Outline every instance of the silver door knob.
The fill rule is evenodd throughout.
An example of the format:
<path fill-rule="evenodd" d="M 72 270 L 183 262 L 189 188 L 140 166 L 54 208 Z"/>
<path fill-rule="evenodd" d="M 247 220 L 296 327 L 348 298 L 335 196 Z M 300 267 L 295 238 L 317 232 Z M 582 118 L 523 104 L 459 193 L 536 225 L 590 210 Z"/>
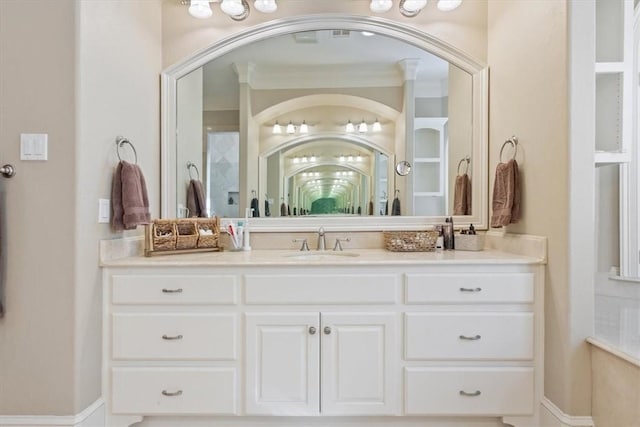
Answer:
<path fill-rule="evenodd" d="M 309 334 L 311 335 L 315 335 L 317 330 L 316 329 L 314 326 L 310 326 L 312 327 L 309 327 Z"/>
<path fill-rule="evenodd" d="M 331 334 L 331 327 L 327 326 L 324 329 L 324 334 L 328 335 Z"/>

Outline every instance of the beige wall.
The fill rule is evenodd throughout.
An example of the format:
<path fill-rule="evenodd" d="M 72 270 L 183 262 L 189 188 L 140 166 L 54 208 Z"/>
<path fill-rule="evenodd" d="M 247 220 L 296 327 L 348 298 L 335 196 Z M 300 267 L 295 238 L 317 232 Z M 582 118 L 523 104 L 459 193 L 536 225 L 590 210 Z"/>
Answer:
<path fill-rule="evenodd" d="M 74 383 L 75 379 L 74 352 L 74 271 L 76 263 L 75 223 L 77 218 L 74 210 L 76 186 L 76 99 L 75 4 L 73 0 L 45 1 L 0 1 L 0 160 L 15 165 L 18 174 L 10 180 L 0 179 L 6 197 L 2 220 L 7 227 L 2 236 L 6 259 L 6 314 L 0 321 L 0 414 L 74 414 Z M 20 133 L 48 133 L 48 161 L 28 162 L 19 160 Z"/>
<path fill-rule="evenodd" d="M 590 415 L 590 362 L 588 349 L 582 336 L 573 333 L 581 311 L 592 309 L 589 298 L 582 304 L 574 298 L 581 295 L 570 289 L 568 278 L 568 147 L 567 14 L 566 1 L 521 1 L 491 0 L 488 11 L 488 60 L 491 72 L 490 107 L 490 170 L 494 172 L 502 142 L 512 135 L 519 136 L 518 160 L 520 166 L 523 194 L 521 223 L 506 227 L 508 232 L 548 236 L 548 265 L 546 270 L 545 337 L 545 395 L 565 412 L 572 415 Z"/>
<path fill-rule="evenodd" d="M 116 164 L 115 137 L 122 133 L 135 143 L 141 167 L 146 175 L 154 216 L 159 212 L 159 160 L 158 141 L 160 46 L 160 3 L 155 1 L 111 1 L 33 0 L 29 1 L 0 1 L 0 118 L 0 155 L 3 161 L 15 164 L 18 174 L 13 179 L 0 182 L 6 193 L 5 221 L 8 226 L 3 237 L 7 255 L 6 282 L 6 317 L 0 320 L 0 415 L 68 415 L 80 412 L 100 396 L 101 326 L 101 278 L 98 266 L 98 243 L 99 239 L 122 236 L 112 233 L 107 224 L 97 224 L 97 198 L 110 198 L 112 168 Z M 45 162 L 19 161 L 19 136 L 21 132 L 47 133 L 49 137 L 49 160 Z"/>
<path fill-rule="evenodd" d="M 593 416 L 595 427 L 637 427 L 640 421 L 640 368 L 608 352 L 595 347 L 591 347 L 593 384 L 592 383 L 593 403 Z"/>

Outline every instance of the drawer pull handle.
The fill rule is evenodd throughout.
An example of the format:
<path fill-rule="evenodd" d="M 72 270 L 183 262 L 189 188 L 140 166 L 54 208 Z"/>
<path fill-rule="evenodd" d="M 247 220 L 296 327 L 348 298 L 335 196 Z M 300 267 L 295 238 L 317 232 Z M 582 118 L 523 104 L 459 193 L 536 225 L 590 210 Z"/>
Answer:
<path fill-rule="evenodd" d="M 178 390 L 174 392 L 169 392 L 165 390 L 163 390 L 162 393 L 164 396 L 173 397 L 182 395 L 183 391 L 182 390 Z"/>
<path fill-rule="evenodd" d="M 162 291 L 164 293 L 182 293 L 183 291 L 183 289 L 182 288 L 174 289 L 169 289 L 163 288 Z"/>
<path fill-rule="evenodd" d="M 465 396 L 473 397 L 482 395 L 480 390 L 476 390 L 476 391 L 471 393 L 463 390 L 460 390 L 459 393 L 460 395 Z"/>
<path fill-rule="evenodd" d="M 466 288 L 462 287 L 458 289 L 461 291 L 459 292 L 481 292 L 482 290 L 483 289 L 478 287 L 476 288 Z"/>
<path fill-rule="evenodd" d="M 183 338 L 183 335 L 179 334 L 181 335 L 171 336 L 164 335 L 163 334 L 162 339 L 167 340 L 179 340 Z"/>
<path fill-rule="evenodd" d="M 481 337 L 480 335 L 470 336 L 461 335 L 458 337 L 462 340 L 477 340 L 481 339 Z"/>
<path fill-rule="evenodd" d="M 312 327 L 309 327 L 309 334 L 311 335 L 315 335 L 317 330 L 316 329 L 314 326 L 310 326 Z"/>

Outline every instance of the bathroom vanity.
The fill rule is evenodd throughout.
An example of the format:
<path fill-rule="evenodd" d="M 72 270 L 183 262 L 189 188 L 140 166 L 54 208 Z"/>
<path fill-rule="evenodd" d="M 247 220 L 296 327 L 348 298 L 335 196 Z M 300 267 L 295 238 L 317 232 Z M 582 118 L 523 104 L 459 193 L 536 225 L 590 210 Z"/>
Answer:
<path fill-rule="evenodd" d="M 542 259 L 489 250 L 477 252 L 397 253 L 370 249 L 348 254 L 268 250 L 195 254 L 153 258 L 131 257 L 104 262 L 103 394 L 106 404 L 107 426 L 128 426 L 148 417 L 167 420 L 211 419 L 211 425 L 240 426 L 267 425 L 362 426 L 384 420 L 384 426 L 435 425 L 484 426 L 500 420 L 515 426 L 537 426 L 538 410 L 543 393 L 543 301 L 544 267 Z"/>

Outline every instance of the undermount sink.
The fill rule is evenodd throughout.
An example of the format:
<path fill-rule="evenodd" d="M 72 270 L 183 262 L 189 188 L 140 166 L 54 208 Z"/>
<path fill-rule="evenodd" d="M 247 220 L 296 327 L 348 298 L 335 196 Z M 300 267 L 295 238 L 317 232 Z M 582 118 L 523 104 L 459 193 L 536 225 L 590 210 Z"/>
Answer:
<path fill-rule="evenodd" d="M 299 252 L 285 254 L 284 256 L 289 258 L 310 259 L 324 258 L 345 257 L 357 257 L 361 254 L 352 252 L 332 251 L 297 251 Z"/>

